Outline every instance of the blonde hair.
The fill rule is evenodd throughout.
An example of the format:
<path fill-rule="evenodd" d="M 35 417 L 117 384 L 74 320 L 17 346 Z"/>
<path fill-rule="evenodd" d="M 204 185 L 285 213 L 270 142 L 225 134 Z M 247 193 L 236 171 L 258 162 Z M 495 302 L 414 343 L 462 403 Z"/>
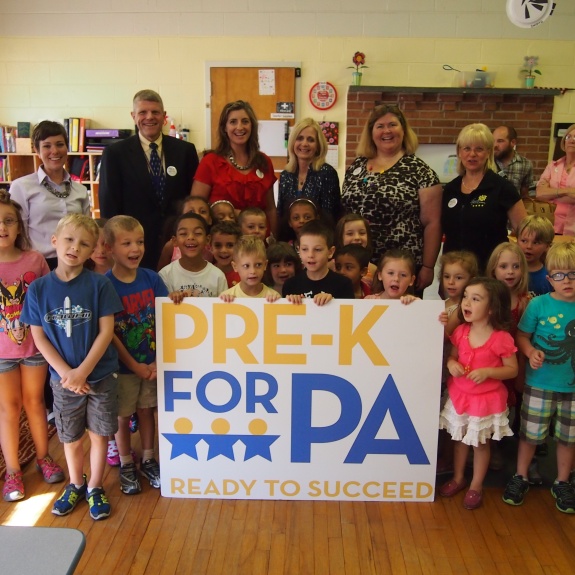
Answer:
<path fill-rule="evenodd" d="M 440 259 L 440 270 L 438 276 L 439 281 L 441 282 L 444 270 L 447 265 L 458 264 L 470 275 L 470 279 L 476 277 L 479 272 L 479 268 L 477 258 L 472 252 L 466 251 L 451 251 L 453 252 L 448 252 L 442 255 Z"/>
<path fill-rule="evenodd" d="M 553 242 L 555 234 L 553 226 L 549 219 L 538 215 L 529 215 L 520 222 L 517 229 L 517 238 L 519 239 L 523 232 L 534 235 L 536 241 L 542 242 L 551 245 Z"/>
<path fill-rule="evenodd" d="M 25 227 L 21 213 L 22 209 L 20 204 L 11 199 L 10 193 L 4 189 L 0 189 L 0 204 L 11 207 L 14 210 L 18 226 L 18 234 L 14 243 L 15 247 L 23 251 L 31 249 L 31 244 L 26 227 Z"/>
<path fill-rule="evenodd" d="M 561 149 L 561 150 L 565 151 L 565 143 L 566 137 L 569 133 L 575 129 L 575 124 L 571 124 L 567 129 L 563 137 L 562 137 L 560 145 Z"/>
<path fill-rule="evenodd" d="M 575 244 L 574 240 L 569 242 L 560 242 L 552 245 L 547 252 L 546 262 L 546 266 L 549 271 L 554 270 L 575 270 Z"/>
<path fill-rule="evenodd" d="M 457 171 L 459 175 L 464 175 L 466 171 L 459 156 L 460 149 L 469 145 L 481 144 L 489 153 L 484 169 L 484 173 L 488 168 L 497 172 L 494 157 L 494 139 L 491 131 L 485 124 L 479 123 L 474 123 L 464 127 L 459 134 L 456 143 L 457 159 Z"/>
<path fill-rule="evenodd" d="M 61 218 L 58 223 L 54 235 L 58 236 L 65 226 L 70 226 L 75 229 L 80 228 L 86 230 L 94 239 L 94 245 L 97 244 L 99 237 L 99 228 L 97 223 L 90 217 L 82 214 L 74 213 L 70 213 Z"/>
<path fill-rule="evenodd" d="M 415 133 L 409 125 L 406 118 L 401 110 L 395 105 L 382 104 L 373 109 L 367 121 L 361 134 L 356 152 L 358 156 L 362 156 L 372 160 L 377 154 L 377 149 L 373 141 L 372 131 L 374 126 L 378 119 L 389 113 L 395 116 L 398 120 L 403 128 L 404 134 L 402 146 L 406 154 L 414 154 L 418 146 L 418 139 Z"/>
<path fill-rule="evenodd" d="M 521 276 L 520 280 L 513 290 L 513 291 L 519 295 L 524 295 L 528 293 L 529 276 L 528 269 L 528 265 L 524 253 L 516 243 L 504 242 L 496 246 L 489 259 L 486 268 L 486 276 L 497 279 L 495 273 L 498 262 L 503 252 L 508 251 L 517 256 L 519 260 Z"/>
<path fill-rule="evenodd" d="M 291 131 L 288 142 L 288 161 L 285 170 L 292 173 L 296 173 L 298 169 L 298 162 L 294 150 L 296 141 L 302 131 L 307 128 L 312 128 L 315 132 L 317 147 L 316 153 L 312 163 L 312 167 L 314 171 L 318 171 L 325 162 L 328 146 L 325 136 L 318 123 L 311 118 L 305 118 L 298 122 Z"/>
<path fill-rule="evenodd" d="M 233 253 L 233 260 L 236 261 L 239 257 L 247 255 L 256 255 L 261 257 L 265 260 L 267 260 L 266 248 L 264 242 L 258 237 L 251 235 L 245 235 L 240 237 L 234 246 Z"/>
<path fill-rule="evenodd" d="M 129 232 L 140 229 L 144 232 L 142 225 L 137 219 L 130 216 L 122 215 L 118 215 L 109 219 L 105 224 L 103 228 L 104 232 L 105 243 L 110 246 L 114 245 L 117 231 L 124 231 Z"/>

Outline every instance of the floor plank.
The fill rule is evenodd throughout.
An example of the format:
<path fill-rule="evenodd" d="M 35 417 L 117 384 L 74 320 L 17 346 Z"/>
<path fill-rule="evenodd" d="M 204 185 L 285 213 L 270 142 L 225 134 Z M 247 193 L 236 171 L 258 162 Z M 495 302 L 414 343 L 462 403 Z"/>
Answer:
<path fill-rule="evenodd" d="M 86 534 L 86 548 L 76 572 L 81 575 L 106 575 L 110 573 L 154 575 L 218 574 L 275 575 L 347 575 L 482 574 L 513 575 L 517 573 L 559 575 L 575 572 L 575 517 L 559 513 L 548 486 L 531 489 L 521 507 L 508 506 L 501 500 L 502 486 L 484 488 L 484 505 L 473 513 L 462 508 L 463 493 L 451 498 L 438 498 L 434 503 L 400 503 L 316 501 L 269 501 L 178 499 L 163 498 L 145 482 L 141 495 L 127 496 L 120 493 L 117 468 L 106 468 L 104 485 L 113 509 L 109 520 L 98 522 L 91 521 L 84 501 L 67 517 L 58 517 L 51 514 L 52 504 L 62 491 L 64 485 L 46 485 L 32 465 L 24 471 L 27 498 L 15 503 L 0 502 L 0 524 L 53 526 L 78 528 Z M 50 442 L 50 451 L 60 464 L 64 464 L 64 453 L 56 437 Z"/>

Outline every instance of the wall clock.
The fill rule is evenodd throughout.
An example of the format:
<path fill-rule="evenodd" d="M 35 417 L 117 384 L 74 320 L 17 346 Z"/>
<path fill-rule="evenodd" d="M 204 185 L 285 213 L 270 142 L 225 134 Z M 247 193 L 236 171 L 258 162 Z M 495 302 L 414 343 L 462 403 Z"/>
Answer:
<path fill-rule="evenodd" d="M 323 110 L 327 110 L 331 108 L 335 105 L 337 98 L 337 92 L 334 86 L 328 82 L 318 82 L 312 86 L 309 93 L 309 98 L 311 103 L 316 109 Z"/>

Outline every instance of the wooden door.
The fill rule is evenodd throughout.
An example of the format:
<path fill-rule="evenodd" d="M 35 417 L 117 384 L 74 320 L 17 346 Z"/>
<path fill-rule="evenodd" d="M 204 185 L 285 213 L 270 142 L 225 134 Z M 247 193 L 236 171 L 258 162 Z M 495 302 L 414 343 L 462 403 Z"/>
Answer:
<path fill-rule="evenodd" d="M 296 68 L 290 67 L 211 67 L 210 71 L 211 91 L 210 103 L 211 147 L 215 147 L 217 140 L 217 126 L 222 109 L 229 102 L 242 99 L 248 102 L 253 108 L 258 120 L 271 120 L 271 114 L 276 113 L 276 105 L 280 102 L 291 102 L 295 104 L 295 88 Z M 274 70 L 275 78 L 275 91 L 274 95 L 260 94 L 259 70 Z M 285 156 L 270 156 L 276 170 L 284 170 L 287 160 L 287 147 Z M 287 119 L 291 127 L 294 123 L 294 119 Z"/>

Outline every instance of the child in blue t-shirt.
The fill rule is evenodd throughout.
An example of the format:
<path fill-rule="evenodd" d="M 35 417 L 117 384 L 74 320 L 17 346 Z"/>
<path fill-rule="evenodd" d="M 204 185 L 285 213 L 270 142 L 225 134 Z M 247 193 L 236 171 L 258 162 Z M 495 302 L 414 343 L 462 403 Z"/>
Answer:
<path fill-rule="evenodd" d="M 95 520 L 105 519 L 110 513 L 110 505 L 102 487 L 107 448 L 107 437 L 117 431 L 117 384 L 118 356 L 113 344 L 114 314 L 123 308 L 110 280 L 82 267 L 96 247 L 100 229 L 90 217 L 78 214 L 69 214 L 60 220 L 52 239 L 57 255 L 57 267 L 50 274 L 38 279 L 29 286 L 21 319 L 30 325 L 36 345 L 50 365 L 51 385 L 53 391 L 55 419 L 59 437 L 63 444 L 71 482 L 54 505 L 52 512 L 60 516 L 70 514 L 81 499 L 88 499 L 90 516 Z M 87 428 L 90 439 L 90 480 L 83 474 L 84 456 L 82 440 Z"/>
<path fill-rule="evenodd" d="M 573 358 L 573 334 L 575 330 L 575 242 L 555 244 L 550 248 L 546 260 L 549 272 L 547 277 L 554 291 L 531 300 L 520 321 L 517 342 L 519 349 L 527 357 L 526 380 L 521 417 L 520 438 L 516 473 L 508 483 L 502 499 L 510 505 L 521 505 L 529 488 L 527 472 L 537 446 L 545 442 L 551 423 L 554 427 L 554 437 L 557 443 L 557 477 L 551 489 L 558 509 L 565 513 L 575 514 L 575 489 L 569 481 L 575 446 L 575 374 Z"/>
<path fill-rule="evenodd" d="M 116 437 L 120 459 L 120 488 L 124 494 L 135 494 L 141 491 L 137 468 L 132 458 L 131 452 L 129 423 L 131 414 L 138 413 L 142 452 L 139 471 L 154 488 L 160 488 L 160 469 L 154 453 L 155 429 L 154 411 L 157 406 L 157 385 L 155 319 L 155 297 L 167 297 L 168 291 L 158 274 L 151 270 L 139 267 L 144 254 L 144 230 L 138 220 L 129 216 L 119 215 L 109 219 L 104 228 L 105 243 L 114 261 L 112 268 L 106 273 L 121 299 L 124 309 L 115 314 L 114 341 L 120 360 L 120 373 L 118 379 L 118 430 Z"/>
<path fill-rule="evenodd" d="M 517 230 L 517 241 L 518 245 L 524 254 L 527 261 L 529 276 L 529 281 L 528 290 L 532 296 L 538 296 L 552 291 L 552 287 L 547 278 L 547 270 L 545 266 L 545 260 L 547 252 L 554 239 L 554 228 L 550 221 L 542 216 L 530 215 L 523 219 L 520 223 Z"/>

